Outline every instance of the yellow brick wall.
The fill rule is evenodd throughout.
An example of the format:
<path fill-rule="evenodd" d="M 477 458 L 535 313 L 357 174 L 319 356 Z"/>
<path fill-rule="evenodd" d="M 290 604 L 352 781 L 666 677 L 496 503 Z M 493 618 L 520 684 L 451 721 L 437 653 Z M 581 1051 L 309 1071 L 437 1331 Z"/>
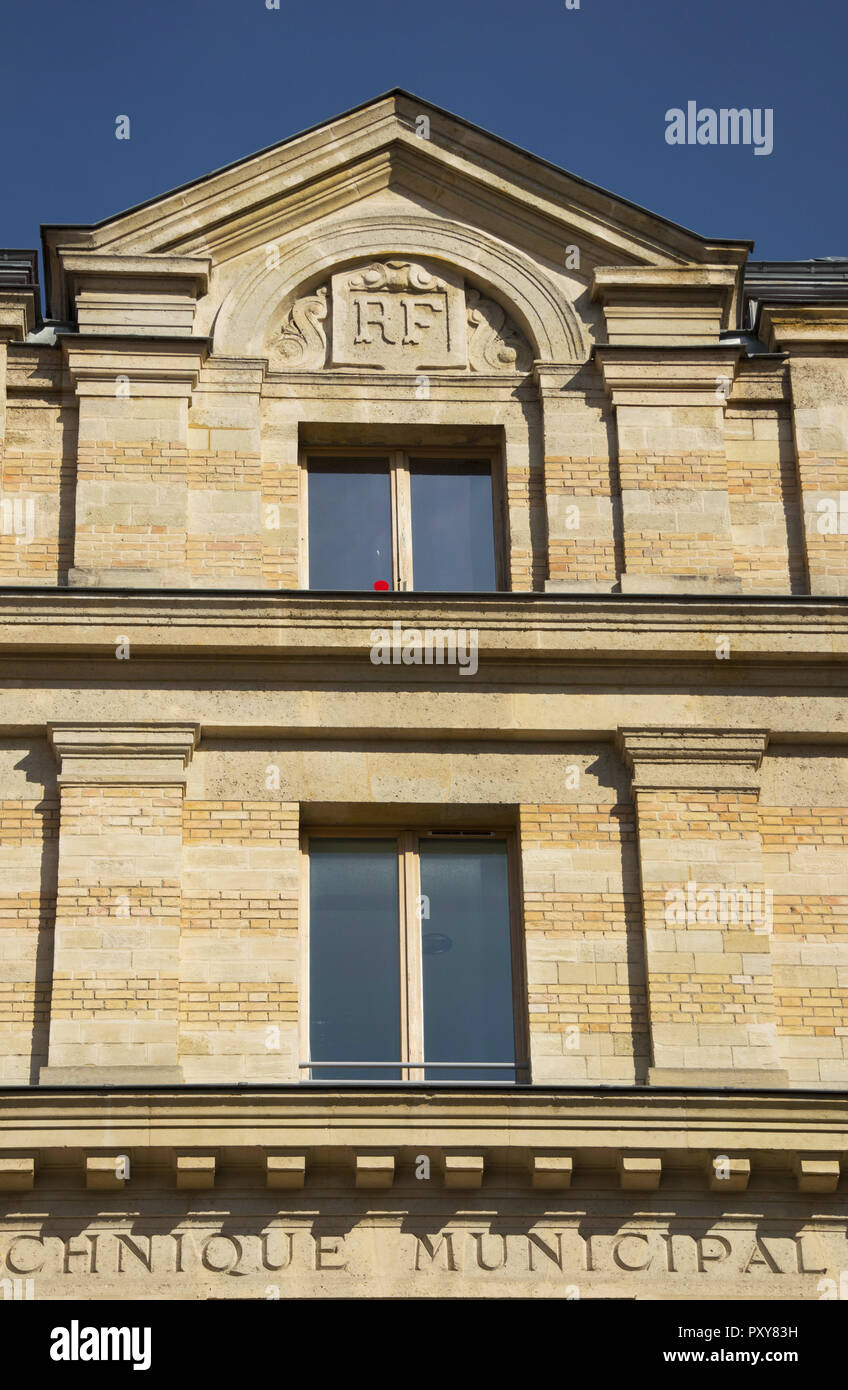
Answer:
<path fill-rule="evenodd" d="M 0 1082 L 25 1085 L 38 1078 L 38 1067 L 47 1061 L 47 1035 L 51 988 L 53 927 L 55 912 L 55 851 L 58 834 L 58 802 L 48 797 L 37 799 L 0 799 Z"/>
<path fill-rule="evenodd" d="M 636 864 L 633 808 L 625 804 L 545 804 L 520 807 L 520 834 L 528 979 L 528 1006 L 534 1081 L 596 1080 L 630 1082 L 643 1080 L 649 1056 L 641 922 Z"/>
<path fill-rule="evenodd" d="M 180 982 L 180 1054 L 186 1080 L 298 1079 L 297 1058 L 299 837 L 299 806 L 294 802 L 206 799 L 186 801 L 184 811 L 184 880 Z"/>
<path fill-rule="evenodd" d="M 775 990 L 780 1047 L 792 1080 L 797 1084 L 825 1082 L 848 1084 L 848 806 L 770 806 L 760 808 L 766 880 L 774 895 Z"/>

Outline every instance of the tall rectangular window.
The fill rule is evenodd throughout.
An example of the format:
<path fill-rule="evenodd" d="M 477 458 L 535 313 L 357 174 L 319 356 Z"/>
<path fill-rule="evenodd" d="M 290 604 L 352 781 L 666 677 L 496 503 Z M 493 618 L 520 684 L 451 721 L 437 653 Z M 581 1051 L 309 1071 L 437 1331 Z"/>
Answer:
<path fill-rule="evenodd" d="M 340 461 L 310 463 L 308 500 L 310 588 L 332 590 L 373 590 L 376 585 L 393 588 L 393 560 L 391 482 L 388 461 L 373 459 L 356 462 Z"/>
<path fill-rule="evenodd" d="M 411 589 L 435 592 L 491 592 L 504 587 L 495 481 L 491 459 L 413 455 L 398 450 L 382 456 L 361 452 L 351 456 L 308 455 L 303 475 L 305 517 L 301 584 L 312 589 L 362 590 Z"/>
<path fill-rule="evenodd" d="M 407 831 L 396 834 L 310 835 L 307 846 L 309 874 L 309 1060 L 303 1072 L 314 1080 L 514 1082 L 522 1065 L 517 1059 L 508 845 L 504 837 L 446 836 Z"/>

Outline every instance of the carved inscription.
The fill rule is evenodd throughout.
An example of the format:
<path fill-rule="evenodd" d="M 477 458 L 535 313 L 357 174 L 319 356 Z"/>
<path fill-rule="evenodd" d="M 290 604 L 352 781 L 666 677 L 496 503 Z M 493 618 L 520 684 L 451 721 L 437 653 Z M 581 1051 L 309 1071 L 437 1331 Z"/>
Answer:
<path fill-rule="evenodd" d="M 9 1228 L 0 1237 L 0 1276 L 32 1279 L 35 1298 L 59 1296 L 71 1286 L 80 1296 L 95 1298 L 112 1289 L 118 1297 L 142 1296 L 153 1288 L 183 1297 L 190 1286 L 216 1291 L 213 1296 L 318 1296 L 359 1291 L 410 1292 L 420 1283 L 447 1294 L 491 1284 L 493 1294 L 529 1284 L 548 1296 L 579 1297 L 593 1288 L 626 1287 L 630 1281 L 647 1282 L 670 1298 L 694 1287 L 713 1297 L 716 1285 L 744 1292 L 756 1284 L 762 1297 L 772 1285 L 781 1296 L 816 1297 L 817 1280 L 837 1277 L 848 1261 L 848 1242 L 839 1227 L 803 1232 L 729 1228 L 704 1234 L 642 1226 L 597 1230 L 575 1224 L 500 1231 L 477 1225 L 453 1225 L 429 1231 L 357 1224 L 323 1230 L 317 1223 L 272 1225 L 263 1230 L 233 1231 L 228 1221 L 223 1229 L 196 1228 L 151 1231 L 110 1229 L 59 1234 Z M 233 1281 L 248 1281 L 237 1290 Z"/>
<path fill-rule="evenodd" d="M 297 298 L 286 313 L 283 324 L 269 342 L 269 359 L 274 370 L 319 370 L 327 366 L 384 370 L 414 375 L 427 370 L 456 369 L 488 374 L 530 372 L 533 358 L 532 349 L 503 306 L 465 282 L 461 275 L 440 263 L 394 258 L 340 271 L 325 285 Z"/>
<path fill-rule="evenodd" d="M 360 269 L 343 271 L 332 276 L 333 345 L 332 360 L 335 365 L 374 367 L 409 373 L 428 368 L 465 367 L 467 359 L 464 290 L 462 280 L 447 268 L 430 266 L 422 262 L 395 259 L 373 263 Z"/>

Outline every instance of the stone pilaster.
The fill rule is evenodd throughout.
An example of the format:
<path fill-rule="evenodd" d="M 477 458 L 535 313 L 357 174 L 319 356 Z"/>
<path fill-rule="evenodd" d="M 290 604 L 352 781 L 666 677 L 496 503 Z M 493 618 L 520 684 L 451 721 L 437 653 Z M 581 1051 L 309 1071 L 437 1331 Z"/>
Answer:
<path fill-rule="evenodd" d="M 632 773 L 637 819 L 652 1060 L 649 1083 L 673 1085 L 786 1086 L 788 1077 L 780 1065 L 772 972 L 772 924 L 769 895 L 765 889 L 758 818 L 759 770 L 768 735 L 762 730 L 621 728 L 618 745 Z"/>
<path fill-rule="evenodd" d="M 740 349 L 716 346 L 642 347 L 628 345 L 599 347 L 595 352 L 616 414 L 624 557 L 621 591 L 625 593 L 717 593 L 741 591 L 741 582 L 735 574 L 724 429 L 724 412 Z"/>
<path fill-rule="evenodd" d="M 542 408 L 545 464 L 544 473 L 548 561 L 545 587 L 547 591 L 585 593 L 614 591 L 617 582 L 619 557 L 617 553 L 613 477 L 611 458 L 614 445 L 608 406 L 599 377 L 594 372 L 587 387 L 585 364 L 553 364 L 537 362 L 534 370 Z"/>
<path fill-rule="evenodd" d="M 812 595 L 848 596 L 848 304 L 822 306 L 789 304 L 763 306 L 759 333 L 773 350 L 788 351 L 793 408 L 792 412 L 809 585 Z"/>
<path fill-rule="evenodd" d="M 61 341 L 79 404 L 79 421 L 74 564 L 69 575 L 70 585 L 140 587 L 185 586 L 188 520 L 188 407 L 208 346 L 208 340 L 188 337 L 115 336 L 94 332 L 66 337 Z"/>
<path fill-rule="evenodd" d="M 183 1079 L 178 1062 L 178 996 L 183 805 L 186 769 L 199 734 L 196 726 L 189 724 L 53 724 L 47 730 L 59 763 L 60 811 L 59 863 L 48 1065 L 41 1072 L 41 1084 L 169 1082 Z"/>

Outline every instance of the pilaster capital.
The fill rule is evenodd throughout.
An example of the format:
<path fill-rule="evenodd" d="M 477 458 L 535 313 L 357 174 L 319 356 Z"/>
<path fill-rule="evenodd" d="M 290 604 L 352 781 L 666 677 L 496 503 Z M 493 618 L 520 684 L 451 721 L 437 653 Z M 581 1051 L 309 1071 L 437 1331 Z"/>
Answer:
<path fill-rule="evenodd" d="M 594 359 L 600 368 L 606 389 L 614 406 L 707 406 L 724 409 L 742 349 L 737 345 L 716 346 L 624 346 L 598 345 L 594 351 Z"/>
<path fill-rule="evenodd" d="M 190 398 L 209 350 L 208 337 L 114 335 L 102 333 L 63 335 L 60 342 L 72 382 L 79 396 L 115 396 L 116 380 L 126 378 L 130 385 L 129 393 L 132 397 L 143 396 Z"/>
<path fill-rule="evenodd" d="M 617 734 L 617 746 L 632 775 L 634 789 L 759 790 L 759 771 L 768 740 L 768 731 L 759 729 L 741 729 L 670 728 L 661 726 L 644 726 L 640 728 L 620 727 Z"/>
<path fill-rule="evenodd" d="M 58 762 L 60 786 L 147 785 L 185 785 L 187 768 L 199 738 L 199 725 L 189 723 L 150 723 L 53 723 L 47 726 L 48 737 Z"/>

